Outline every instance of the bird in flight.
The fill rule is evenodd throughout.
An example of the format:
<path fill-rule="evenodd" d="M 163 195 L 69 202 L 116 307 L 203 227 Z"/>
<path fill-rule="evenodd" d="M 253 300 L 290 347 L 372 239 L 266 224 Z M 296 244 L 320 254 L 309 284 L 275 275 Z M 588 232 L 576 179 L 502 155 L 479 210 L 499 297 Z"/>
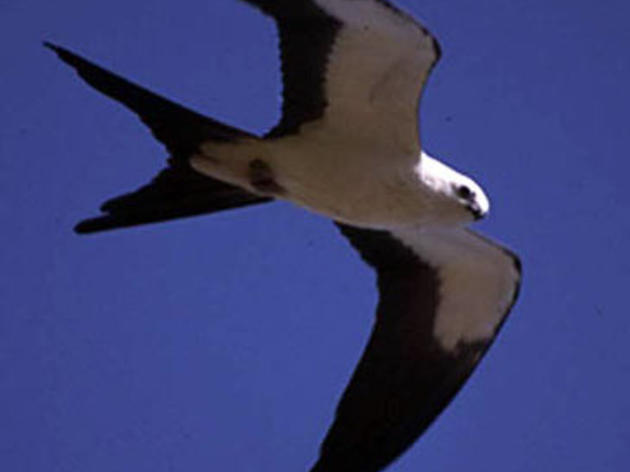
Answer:
<path fill-rule="evenodd" d="M 379 299 L 373 331 L 359 363 L 342 396 L 311 472 L 376 472 L 382 470 L 409 448 L 459 391 L 493 341 L 517 297 L 520 284 L 520 262 L 515 254 L 468 228 L 469 224 L 487 215 L 490 203 L 479 184 L 422 151 L 417 110 L 423 88 L 440 55 L 439 43 L 422 24 L 386 0 L 243 0 L 274 19 L 279 33 L 283 82 L 282 116 L 278 124 L 262 137 L 227 125 L 176 104 L 114 74 L 55 44 L 44 43 L 93 87 L 135 112 L 170 153 L 166 166 L 148 185 L 103 203 L 100 215 L 80 222 L 75 229 L 78 233 L 90 233 L 209 213 L 283 199 L 332 219 L 366 263 L 376 270 Z"/>

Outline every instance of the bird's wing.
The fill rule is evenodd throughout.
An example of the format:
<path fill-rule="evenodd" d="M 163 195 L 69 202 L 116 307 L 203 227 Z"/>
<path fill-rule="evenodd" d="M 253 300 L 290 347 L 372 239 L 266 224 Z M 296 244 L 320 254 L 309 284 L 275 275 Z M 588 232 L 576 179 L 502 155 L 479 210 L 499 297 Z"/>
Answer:
<path fill-rule="evenodd" d="M 417 157 L 419 153 L 418 105 L 423 86 L 440 53 L 438 43 L 424 27 L 385 0 L 243 0 L 256 6 L 275 19 L 279 30 L 284 90 L 283 114 L 280 123 L 269 133 L 271 137 L 298 132 L 305 123 L 316 122 L 331 132 L 356 138 L 368 138 L 376 142 L 392 143 Z"/>
<path fill-rule="evenodd" d="M 517 257 L 505 249 L 469 230 L 431 231 L 398 230 L 393 232 L 367 230 L 338 224 L 342 232 L 359 252 L 365 261 L 376 269 L 380 296 L 376 321 L 370 340 L 337 408 L 334 421 L 322 445 L 319 458 L 311 472 L 375 472 L 381 470 L 409 447 L 448 404 L 472 372 L 493 340 L 516 299 L 520 283 L 520 264 Z"/>

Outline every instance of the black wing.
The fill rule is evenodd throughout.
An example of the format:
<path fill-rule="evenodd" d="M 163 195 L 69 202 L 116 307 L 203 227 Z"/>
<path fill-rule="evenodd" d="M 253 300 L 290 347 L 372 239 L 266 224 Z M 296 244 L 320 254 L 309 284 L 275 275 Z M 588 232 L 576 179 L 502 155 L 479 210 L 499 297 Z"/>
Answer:
<path fill-rule="evenodd" d="M 492 341 L 515 299 L 518 285 L 518 272 L 511 255 L 505 253 L 505 269 L 510 280 L 511 299 L 508 307 L 501 307 L 502 312 L 489 338 L 473 342 L 460 342 L 454 350 L 446 349 L 435 335 L 435 323 L 442 295 L 439 291 L 441 280 L 440 272 L 422 260 L 416 250 L 410 248 L 388 232 L 360 229 L 338 223 L 342 232 L 360 253 L 363 259 L 377 270 L 380 298 L 377 310 L 376 321 L 370 340 L 338 406 L 334 421 L 322 445 L 319 458 L 311 472 L 376 472 L 381 470 L 403 453 L 427 428 L 458 392 L 477 364 Z"/>
<path fill-rule="evenodd" d="M 279 31 L 283 81 L 283 99 L 281 120 L 267 136 L 274 137 L 297 132 L 303 123 L 321 118 L 327 105 L 325 93 L 325 72 L 328 58 L 341 24 L 338 20 L 328 14 L 312 0 L 243 0 L 259 8 L 264 12 L 275 19 Z"/>
<path fill-rule="evenodd" d="M 384 0 L 243 0 L 256 6 L 275 19 L 279 30 L 283 79 L 283 111 L 281 121 L 267 136 L 274 137 L 297 132 L 304 123 L 321 119 L 326 130 L 365 139 L 382 141 L 390 146 L 395 143 L 416 160 L 419 153 L 418 104 L 424 84 L 440 55 L 438 43 L 422 25 Z"/>

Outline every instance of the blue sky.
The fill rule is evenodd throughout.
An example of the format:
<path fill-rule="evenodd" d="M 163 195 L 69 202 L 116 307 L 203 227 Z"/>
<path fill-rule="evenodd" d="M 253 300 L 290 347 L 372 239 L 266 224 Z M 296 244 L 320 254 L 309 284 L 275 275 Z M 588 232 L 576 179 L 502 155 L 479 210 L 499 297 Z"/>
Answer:
<path fill-rule="evenodd" d="M 160 2 L 111 0 L 107 2 L 0 0 L 0 264 L 0 462 L 5 470 L 42 472 L 83 471 L 307 470 L 331 419 L 335 405 L 370 333 L 375 299 L 372 274 L 328 221 L 284 203 L 83 238 L 70 231 L 77 220 L 93 214 L 103 200 L 141 185 L 162 166 L 165 153 L 134 115 L 87 87 L 39 44 L 45 39 L 58 42 L 158 92 L 216 118 L 259 133 L 269 128 L 278 117 L 279 78 L 275 32 L 270 21 L 237 0 Z M 620 0 L 597 1 L 407 0 L 398 3 L 422 19 L 440 40 L 445 54 L 430 80 L 422 106 L 422 133 L 426 149 L 482 182 L 493 202 L 492 215 L 476 227 L 521 254 L 525 273 L 522 295 L 508 323 L 473 378 L 423 438 L 389 471 L 408 471 L 624 471 L 630 469 L 630 320 L 626 303 L 630 276 L 627 197 L 630 92 L 629 4 Z"/>

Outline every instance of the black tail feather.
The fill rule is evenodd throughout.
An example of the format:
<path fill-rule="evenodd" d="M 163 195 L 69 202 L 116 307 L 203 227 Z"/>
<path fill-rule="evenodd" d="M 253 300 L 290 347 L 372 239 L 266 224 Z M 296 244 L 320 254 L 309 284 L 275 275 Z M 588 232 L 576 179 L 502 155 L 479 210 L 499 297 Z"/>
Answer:
<path fill-rule="evenodd" d="M 81 234 L 97 232 L 193 216 L 262 203 L 269 202 L 271 198 L 257 196 L 239 188 L 202 175 L 182 164 L 175 164 L 174 166 L 164 169 L 152 182 L 134 192 L 110 199 L 101 206 L 104 215 L 82 221 L 75 227 L 75 231 Z"/>
<path fill-rule="evenodd" d="M 271 201 L 272 199 L 254 195 L 240 188 L 197 173 L 190 167 L 189 160 L 203 142 L 212 141 L 231 141 L 254 136 L 246 132 L 224 124 L 195 112 L 151 92 L 59 46 L 45 41 L 45 46 L 55 52 L 61 60 L 71 66 L 91 86 L 113 99 L 120 102 L 136 113 L 151 130 L 156 138 L 166 146 L 171 155 L 168 166 L 150 183 L 133 192 L 112 199 L 103 204 L 101 208 L 103 215 L 80 222 L 74 229 L 79 233 L 90 233 L 192 216 Z"/>
<path fill-rule="evenodd" d="M 245 137 L 253 137 L 250 133 L 229 126 L 195 112 L 151 92 L 81 57 L 66 49 L 45 41 L 44 46 L 54 51 L 61 60 L 75 69 L 78 74 L 90 85 L 102 93 L 123 104 L 136 113 L 152 131 L 155 137 L 165 145 L 175 159 L 186 159 L 196 152 L 199 145 L 206 140 L 221 141 L 230 141 Z"/>

